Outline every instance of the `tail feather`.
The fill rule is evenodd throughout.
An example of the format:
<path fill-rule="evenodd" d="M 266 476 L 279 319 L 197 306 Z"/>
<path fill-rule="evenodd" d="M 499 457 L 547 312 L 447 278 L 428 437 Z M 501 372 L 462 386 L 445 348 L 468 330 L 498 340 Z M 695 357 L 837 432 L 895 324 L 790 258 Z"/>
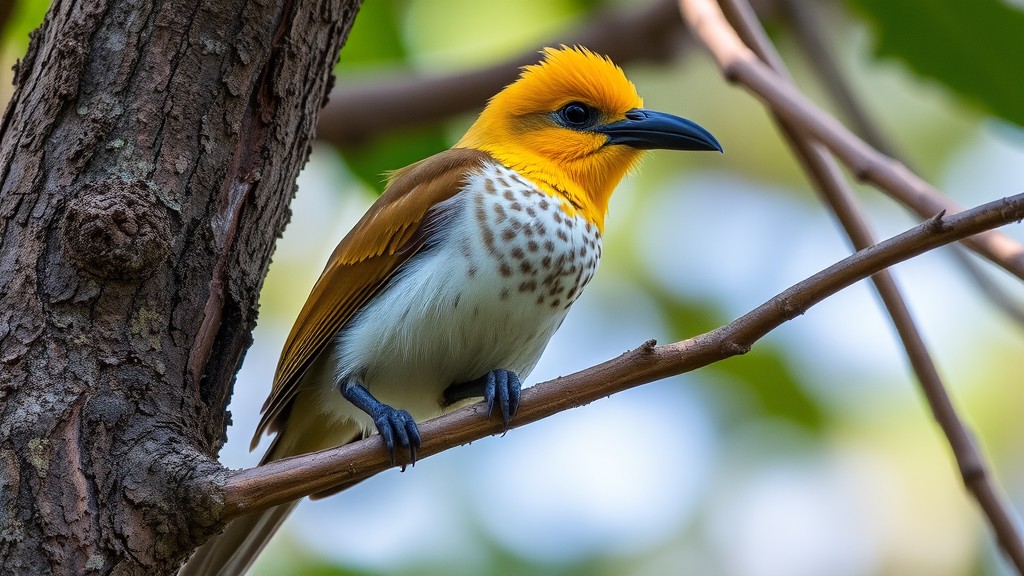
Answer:
<path fill-rule="evenodd" d="M 241 517 L 231 522 L 222 533 L 212 538 L 199 548 L 180 570 L 177 576 L 242 576 L 248 569 L 297 504 L 298 500 Z M 350 442 L 360 437 L 359 431 L 353 426 L 327 430 L 317 419 L 309 418 L 304 420 L 302 429 L 291 428 L 295 423 L 290 423 L 290 428 L 279 432 L 260 464 L 290 456 L 316 451 Z"/>
<path fill-rule="evenodd" d="M 239 576 L 245 573 L 276 531 L 299 502 L 294 501 L 242 517 L 228 525 L 224 532 L 208 541 L 198 549 L 179 573 L 179 576 Z"/>

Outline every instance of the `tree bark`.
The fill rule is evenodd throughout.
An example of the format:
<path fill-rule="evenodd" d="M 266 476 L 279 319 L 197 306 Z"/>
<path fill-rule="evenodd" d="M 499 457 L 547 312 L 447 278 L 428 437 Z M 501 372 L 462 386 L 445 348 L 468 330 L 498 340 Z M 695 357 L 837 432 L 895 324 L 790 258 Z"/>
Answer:
<path fill-rule="evenodd" d="M 169 574 L 220 525 L 224 470 L 215 460 L 229 419 L 226 409 L 236 370 L 251 339 L 259 291 L 275 242 L 287 220 L 296 176 L 307 158 L 317 116 L 331 83 L 331 69 L 358 8 L 359 0 L 181 0 L 173 3 L 130 0 L 55 0 L 15 74 L 17 89 L 0 125 L 0 572 L 14 574 Z"/>

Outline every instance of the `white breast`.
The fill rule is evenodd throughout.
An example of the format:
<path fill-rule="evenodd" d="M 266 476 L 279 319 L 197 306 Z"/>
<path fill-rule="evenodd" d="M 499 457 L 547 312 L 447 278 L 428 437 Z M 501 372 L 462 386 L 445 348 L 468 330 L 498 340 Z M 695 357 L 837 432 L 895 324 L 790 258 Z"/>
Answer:
<path fill-rule="evenodd" d="M 384 291 L 377 295 L 339 332 L 332 349 L 314 364 L 302 385 L 315 385 L 324 415 L 340 420 L 356 420 L 366 431 L 374 428 L 368 417 L 341 397 L 336 382 L 355 374 L 379 401 L 410 412 L 417 421 L 441 414 L 442 392 L 450 385 L 469 381 L 498 368 L 514 371 L 525 380 L 570 307 L 595 272 L 601 256 L 601 237 L 597 228 L 578 215 L 569 217 L 558 200 L 540 191 L 511 170 L 491 164 L 470 179 L 463 191 L 438 206 L 426 249 L 405 263 Z"/>

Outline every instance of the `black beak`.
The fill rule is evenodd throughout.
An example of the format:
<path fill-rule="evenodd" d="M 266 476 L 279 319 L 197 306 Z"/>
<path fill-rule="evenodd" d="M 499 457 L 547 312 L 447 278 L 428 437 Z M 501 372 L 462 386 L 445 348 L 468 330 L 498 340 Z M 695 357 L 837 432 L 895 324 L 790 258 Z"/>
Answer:
<path fill-rule="evenodd" d="M 623 145 L 638 149 L 702 150 L 723 152 L 722 147 L 712 134 L 695 122 L 669 114 L 643 109 L 632 109 L 625 114 L 626 119 L 601 126 L 597 126 L 592 129 L 607 136 L 606 145 Z"/>

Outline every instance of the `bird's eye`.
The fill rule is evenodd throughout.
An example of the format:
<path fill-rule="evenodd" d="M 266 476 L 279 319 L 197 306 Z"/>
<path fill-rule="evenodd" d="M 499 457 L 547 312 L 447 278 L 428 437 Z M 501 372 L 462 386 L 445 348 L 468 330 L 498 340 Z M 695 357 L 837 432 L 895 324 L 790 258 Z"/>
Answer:
<path fill-rule="evenodd" d="M 576 128 L 588 125 L 592 120 L 594 115 L 592 109 L 588 106 L 579 102 L 572 102 L 561 108 L 558 115 L 567 126 Z"/>

